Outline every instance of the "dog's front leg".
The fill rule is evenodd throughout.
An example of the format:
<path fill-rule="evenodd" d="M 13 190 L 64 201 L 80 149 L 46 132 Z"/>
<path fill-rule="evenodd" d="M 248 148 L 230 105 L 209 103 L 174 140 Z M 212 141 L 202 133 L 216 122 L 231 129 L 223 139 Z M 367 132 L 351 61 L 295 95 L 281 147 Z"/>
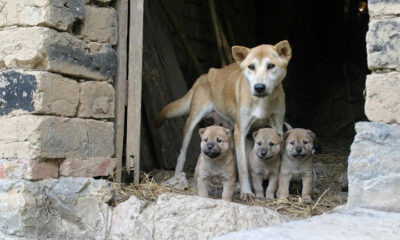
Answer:
<path fill-rule="evenodd" d="M 208 197 L 208 180 L 204 179 L 206 178 L 202 176 L 199 176 L 197 179 L 197 187 L 198 195 L 202 197 Z"/>
<path fill-rule="evenodd" d="M 313 175 L 312 172 L 307 172 L 302 175 L 302 186 L 303 184 L 302 193 L 302 198 L 305 203 L 311 203 L 312 201 L 311 195 L 312 191 L 312 187 L 313 183 L 312 184 L 313 179 Z"/>
<path fill-rule="evenodd" d="M 269 178 L 269 183 L 266 192 L 266 199 L 273 200 L 275 200 L 275 193 L 278 186 L 278 174 L 276 173 L 272 173 Z"/>
<path fill-rule="evenodd" d="M 249 201 L 253 200 L 254 196 L 251 190 L 249 182 L 249 176 L 247 160 L 245 145 L 245 139 L 248 132 L 249 125 L 242 121 L 242 123 L 237 117 L 234 136 L 237 161 L 239 175 L 239 179 L 241 190 L 241 194 L 240 198 L 244 201 Z"/>

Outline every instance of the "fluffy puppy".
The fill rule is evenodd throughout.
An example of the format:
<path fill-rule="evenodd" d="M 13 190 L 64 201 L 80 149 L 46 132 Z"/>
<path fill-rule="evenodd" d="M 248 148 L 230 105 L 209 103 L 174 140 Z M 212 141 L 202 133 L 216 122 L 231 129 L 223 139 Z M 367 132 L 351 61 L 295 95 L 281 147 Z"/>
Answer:
<path fill-rule="evenodd" d="M 276 131 L 270 128 L 263 128 L 253 133 L 254 145 L 249 155 L 249 162 L 250 170 L 254 188 L 256 193 L 256 198 L 264 199 L 264 193 L 262 184 L 264 180 L 270 180 L 265 195 L 266 199 L 273 200 L 275 199 L 275 192 L 278 186 L 278 180 L 280 164 L 280 156 L 282 140 Z"/>
<path fill-rule="evenodd" d="M 204 197 L 208 197 L 208 188 L 211 181 L 214 183 L 219 181 L 223 186 L 222 199 L 228 201 L 232 201 L 232 197 L 234 192 L 236 177 L 235 161 L 234 160 L 232 134 L 231 130 L 220 126 L 210 126 L 210 127 L 198 129 L 201 139 L 201 151 L 195 171 L 195 182 L 197 186 L 198 195 Z"/>
<path fill-rule="evenodd" d="M 312 202 L 311 195 L 313 187 L 313 162 L 312 155 L 314 146 L 312 145 L 315 138 L 315 134 L 309 130 L 297 128 L 287 131 L 284 135 L 284 149 L 282 154 L 279 178 L 279 186 L 277 194 L 279 199 L 287 199 L 289 195 L 289 185 L 291 180 L 301 180 L 303 185 L 302 190 L 302 198 L 304 202 Z"/>

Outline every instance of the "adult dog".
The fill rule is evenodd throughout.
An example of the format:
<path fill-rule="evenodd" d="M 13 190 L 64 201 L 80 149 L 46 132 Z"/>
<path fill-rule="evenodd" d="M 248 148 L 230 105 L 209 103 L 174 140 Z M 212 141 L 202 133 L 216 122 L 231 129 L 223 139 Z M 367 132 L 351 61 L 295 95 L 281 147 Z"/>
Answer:
<path fill-rule="evenodd" d="M 246 136 L 251 129 L 257 129 L 269 124 L 282 135 L 283 122 L 285 111 L 285 97 L 282 85 L 282 81 L 286 75 L 287 69 L 292 53 L 289 43 L 285 40 L 275 45 L 262 45 L 252 48 L 237 46 L 232 47 L 232 54 L 236 62 L 220 69 L 211 68 L 208 73 L 200 76 L 185 96 L 165 106 L 156 120 L 155 124 L 158 128 L 166 119 L 183 115 L 189 113 L 184 129 L 183 142 L 177 162 L 175 174 L 182 172 L 185 162 L 187 149 L 191 139 L 193 130 L 202 118 L 214 111 L 234 126 L 234 136 L 235 146 L 241 190 L 241 199 L 245 201 L 251 200 L 254 196 L 251 190 L 249 182 L 248 163 L 246 153 Z"/>

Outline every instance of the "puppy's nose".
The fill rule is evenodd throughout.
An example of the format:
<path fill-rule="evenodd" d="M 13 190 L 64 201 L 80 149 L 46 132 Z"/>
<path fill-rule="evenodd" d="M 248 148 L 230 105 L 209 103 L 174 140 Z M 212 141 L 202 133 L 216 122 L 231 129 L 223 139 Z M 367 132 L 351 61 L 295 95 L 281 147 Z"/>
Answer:
<path fill-rule="evenodd" d="M 255 91 L 259 93 L 261 93 L 265 91 L 266 87 L 264 84 L 258 83 L 259 84 L 255 84 L 254 87 Z"/>
<path fill-rule="evenodd" d="M 207 143 L 207 147 L 208 149 L 212 149 L 213 148 L 215 144 L 213 143 Z"/>
<path fill-rule="evenodd" d="M 261 150 L 261 156 L 265 156 L 267 153 L 267 151 L 265 150 Z"/>
<path fill-rule="evenodd" d="M 301 153 L 302 149 L 302 147 L 298 145 L 298 147 L 297 145 L 295 149 L 297 153 Z"/>

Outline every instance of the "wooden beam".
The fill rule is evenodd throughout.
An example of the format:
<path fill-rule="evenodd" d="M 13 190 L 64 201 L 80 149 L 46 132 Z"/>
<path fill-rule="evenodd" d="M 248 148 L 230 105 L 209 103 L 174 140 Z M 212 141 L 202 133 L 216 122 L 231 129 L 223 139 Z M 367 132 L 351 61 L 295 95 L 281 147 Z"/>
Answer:
<path fill-rule="evenodd" d="M 143 24 L 144 0 L 131 0 L 130 5 L 129 41 L 128 82 L 128 100 L 127 123 L 127 127 L 126 158 L 127 168 L 128 172 L 132 167 L 134 171 L 134 182 L 139 183 L 140 159 L 140 143 L 141 121 L 141 107 L 142 85 L 142 64 L 143 42 Z"/>
<path fill-rule="evenodd" d="M 123 158 L 123 145 L 125 129 L 124 130 L 125 116 L 126 86 L 127 74 L 127 54 L 128 50 L 127 46 L 128 28 L 128 0 L 117 0 L 116 4 L 116 8 L 118 17 L 118 42 L 116 48 L 117 56 L 117 68 L 115 81 L 114 81 L 116 105 L 115 112 L 114 128 L 115 130 L 114 140 L 115 148 L 115 155 L 117 159 L 116 172 L 115 170 L 114 180 L 120 183 L 122 180 L 122 172 L 123 166 L 122 162 Z"/>

